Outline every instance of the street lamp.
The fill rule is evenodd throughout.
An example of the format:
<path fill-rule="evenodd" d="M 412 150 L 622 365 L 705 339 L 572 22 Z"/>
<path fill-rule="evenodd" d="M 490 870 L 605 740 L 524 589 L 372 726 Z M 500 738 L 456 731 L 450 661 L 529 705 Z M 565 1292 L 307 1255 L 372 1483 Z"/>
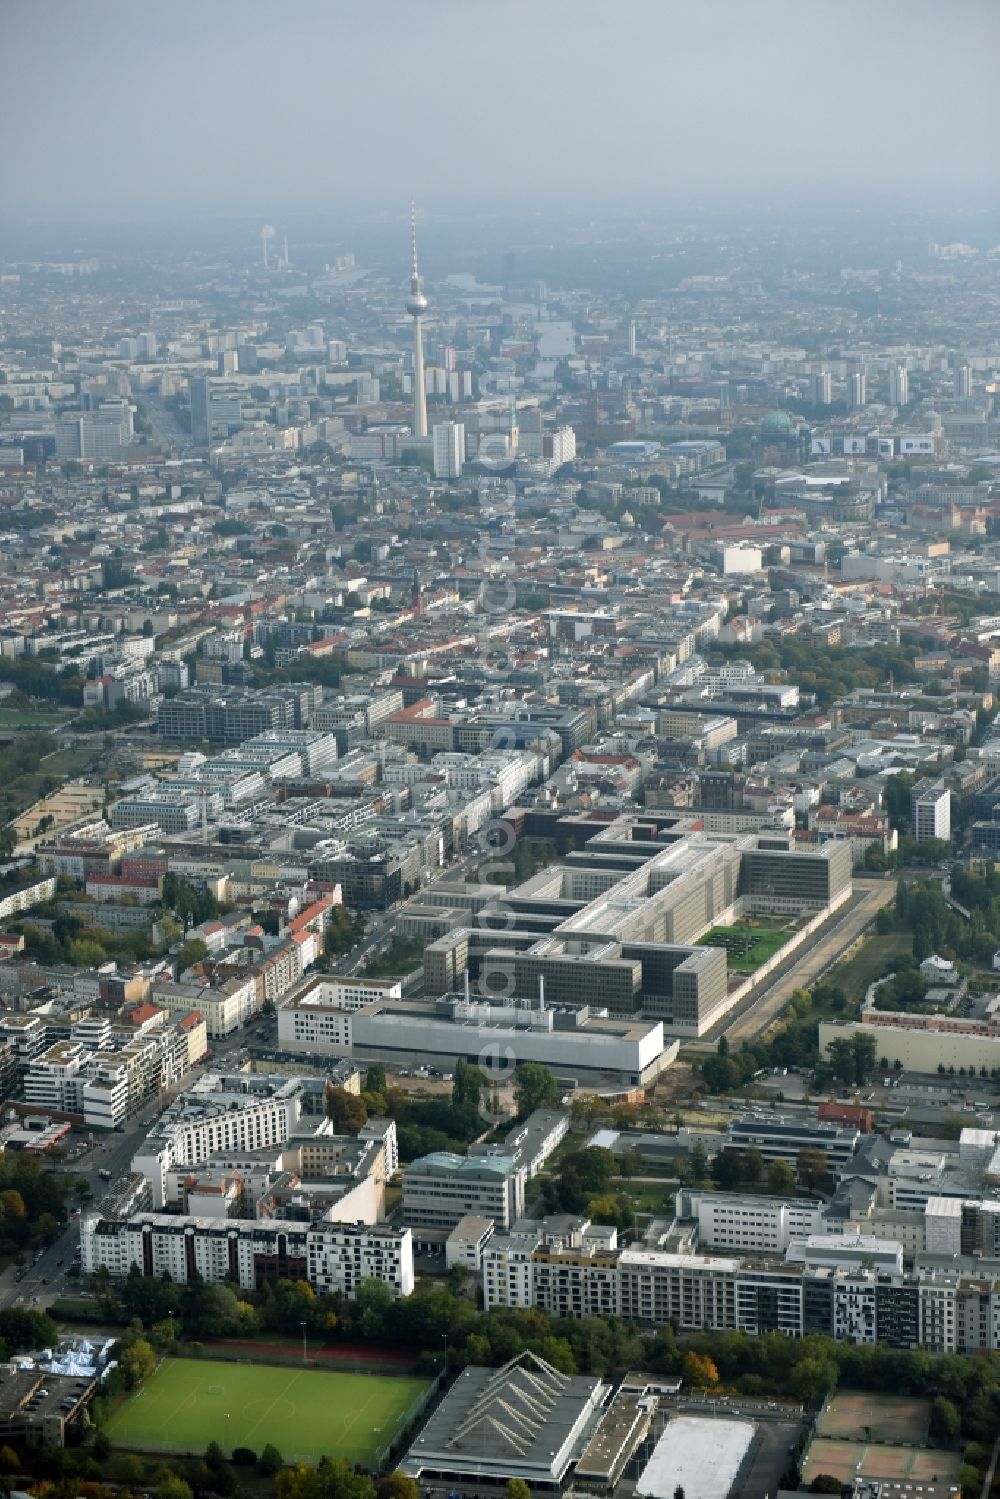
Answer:
<path fill-rule="evenodd" d="M 303 1353 L 303 1359 L 304 1365 L 307 1361 L 307 1322 L 303 1319 L 300 1324 L 302 1331 Z"/>

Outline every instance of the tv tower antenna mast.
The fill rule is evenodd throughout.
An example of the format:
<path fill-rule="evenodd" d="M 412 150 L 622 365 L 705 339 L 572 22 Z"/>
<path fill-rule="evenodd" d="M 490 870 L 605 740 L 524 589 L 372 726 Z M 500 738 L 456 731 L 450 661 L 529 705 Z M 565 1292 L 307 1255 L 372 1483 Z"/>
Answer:
<path fill-rule="evenodd" d="M 407 313 L 414 319 L 414 394 L 413 427 L 415 437 L 427 438 L 427 420 L 422 331 L 422 318 L 427 309 L 428 303 L 423 291 L 418 266 L 417 252 L 415 203 L 411 198 L 410 213 L 411 241 L 411 268 L 410 293 L 406 306 Z"/>

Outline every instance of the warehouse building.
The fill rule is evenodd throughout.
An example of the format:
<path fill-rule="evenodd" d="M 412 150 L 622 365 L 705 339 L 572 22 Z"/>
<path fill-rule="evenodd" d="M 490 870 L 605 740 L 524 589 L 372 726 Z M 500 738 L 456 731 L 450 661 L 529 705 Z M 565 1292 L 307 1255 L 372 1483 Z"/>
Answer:
<path fill-rule="evenodd" d="M 574 1461 L 582 1454 L 597 1423 L 609 1391 L 596 1376 L 570 1376 L 560 1373 L 535 1353 L 525 1352 L 498 1369 L 471 1366 L 464 1369 L 419 1434 L 400 1466 L 402 1472 L 426 1485 L 505 1483 L 516 1477 L 526 1482 L 533 1491 L 559 1492 Z"/>
<path fill-rule="evenodd" d="M 701 1499 L 726 1499 L 748 1473 L 752 1461 L 756 1428 L 753 1422 L 738 1420 L 723 1420 L 689 1416 L 676 1416 L 667 1425 L 636 1484 L 636 1494 L 647 1499 L 672 1499 L 678 1488 Z"/>
<path fill-rule="evenodd" d="M 540 1062 L 562 1075 L 593 1083 L 610 1081 L 637 1087 L 650 1083 L 676 1058 L 679 1042 L 664 1043 L 662 1023 L 635 1018 L 620 1019 L 592 1013 L 587 1006 L 551 1008 L 542 999 L 515 1004 L 482 1002 L 457 993 L 435 1000 L 390 1000 L 372 1003 L 353 1011 L 311 1006 L 293 999 L 278 1008 L 278 1043 L 283 1050 L 319 1055 L 350 1056 L 359 1060 L 379 1060 L 396 1067 L 453 1066 L 460 1056 L 491 1071 L 501 1067 L 507 1076 L 518 1062 Z M 303 1026 L 305 1016 L 316 1017 L 316 1025 Z"/>

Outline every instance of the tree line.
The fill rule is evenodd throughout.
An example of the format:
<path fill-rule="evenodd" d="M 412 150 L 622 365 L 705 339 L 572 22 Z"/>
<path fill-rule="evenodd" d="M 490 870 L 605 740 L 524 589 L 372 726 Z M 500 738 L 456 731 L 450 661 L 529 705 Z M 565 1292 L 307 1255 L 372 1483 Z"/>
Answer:
<path fill-rule="evenodd" d="M 118 1359 L 125 1381 L 141 1382 L 160 1351 L 168 1351 L 180 1336 L 250 1336 L 262 1328 L 296 1337 L 305 1320 L 308 1336 L 411 1349 L 418 1370 L 439 1371 L 445 1354 L 453 1372 L 469 1364 L 499 1366 L 529 1348 L 564 1373 L 604 1374 L 634 1367 L 683 1378 L 687 1386 L 712 1391 L 729 1390 L 748 1397 L 790 1397 L 814 1407 L 838 1386 L 927 1397 L 932 1400 L 932 1437 L 940 1444 L 962 1449 L 967 1466 L 980 1465 L 1000 1423 L 1000 1357 L 933 1354 L 840 1342 L 816 1333 L 796 1340 L 774 1332 L 752 1337 L 738 1331 L 707 1331 L 685 1335 L 667 1323 L 650 1335 L 614 1316 L 558 1318 L 539 1308 L 493 1308 L 483 1313 L 474 1301 L 443 1286 L 425 1288 L 399 1301 L 382 1281 L 362 1282 L 354 1299 L 319 1295 L 303 1282 L 278 1282 L 257 1292 L 199 1283 L 179 1287 L 167 1280 L 145 1279 L 135 1271 L 121 1287 L 121 1300 L 135 1318 L 123 1341 L 126 1357 Z"/>

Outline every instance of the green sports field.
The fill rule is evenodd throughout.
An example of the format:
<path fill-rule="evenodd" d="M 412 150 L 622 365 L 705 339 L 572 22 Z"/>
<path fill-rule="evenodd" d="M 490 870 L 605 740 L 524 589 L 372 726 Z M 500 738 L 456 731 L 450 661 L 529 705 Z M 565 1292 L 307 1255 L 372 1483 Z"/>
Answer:
<path fill-rule="evenodd" d="M 0 728 L 20 728 L 44 730 L 63 724 L 77 710 L 69 709 L 62 712 L 41 710 L 0 708 Z"/>
<path fill-rule="evenodd" d="M 285 1460 L 314 1462 L 325 1455 L 372 1468 L 428 1387 L 419 1379 L 177 1358 L 164 1359 L 142 1389 L 116 1412 L 105 1428 L 114 1444 L 145 1451 L 201 1454 L 213 1439 L 228 1453 L 241 1445 L 260 1453 L 268 1442 L 275 1444 Z"/>

